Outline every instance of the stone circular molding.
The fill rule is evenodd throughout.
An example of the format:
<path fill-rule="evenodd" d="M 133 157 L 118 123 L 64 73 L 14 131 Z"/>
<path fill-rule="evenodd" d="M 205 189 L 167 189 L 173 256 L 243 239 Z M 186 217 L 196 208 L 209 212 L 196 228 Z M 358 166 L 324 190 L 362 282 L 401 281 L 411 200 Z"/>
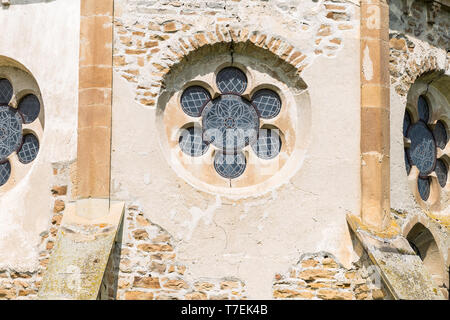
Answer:
<path fill-rule="evenodd" d="M 40 141 L 43 134 L 44 124 L 44 111 L 39 88 L 35 80 L 30 73 L 24 70 L 19 63 L 8 60 L 3 62 L 3 58 L 0 62 L 0 193 L 6 192 L 14 186 L 28 171 L 38 155 L 40 146 Z"/>
<path fill-rule="evenodd" d="M 407 107 L 405 111 L 403 123 L 404 151 L 405 167 L 417 202 L 424 208 L 439 211 L 448 206 L 448 198 L 450 187 L 449 174 L 450 154 L 449 131 L 450 107 L 446 98 L 438 89 L 428 88 L 419 84 L 409 93 Z"/>
<path fill-rule="evenodd" d="M 231 63 L 228 54 L 208 57 L 208 63 L 204 64 L 200 61 L 187 63 L 171 75 L 166 81 L 166 87 L 171 89 L 161 93 L 158 104 L 156 121 L 164 153 L 175 172 L 196 188 L 211 193 L 243 197 L 267 192 L 284 183 L 301 167 L 309 140 L 310 116 L 309 96 L 306 89 L 294 86 L 301 82 L 282 77 L 283 71 L 280 67 L 269 70 L 263 68 L 256 57 L 235 54 Z"/>

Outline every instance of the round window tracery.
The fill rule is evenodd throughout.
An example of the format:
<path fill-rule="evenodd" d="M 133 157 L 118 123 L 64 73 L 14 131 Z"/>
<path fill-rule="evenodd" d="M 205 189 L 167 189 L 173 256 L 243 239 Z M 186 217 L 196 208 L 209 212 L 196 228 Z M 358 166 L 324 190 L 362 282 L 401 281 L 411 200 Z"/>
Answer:
<path fill-rule="evenodd" d="M 12 161 L 14 161 L 12 156 L 15 152 L 19 161 L 25 165 L 30 163 L 36 158 L 39 151 L 39 142 L 33 131 L 34 122 L 37 120 L 41 111 L 41 105 L 39 100 L 35 94 L 28 94 L 16 100 L 20 101 L 16 105 L 14 97 L 14 83 L 8 79 L 4 78 L 0 78 L 0 188 L 8 182 L 12 175 L 13 165 Z"/>
<path fill-rule="evenodd" d="M 411 174 L 411 169 L 414 165 L 419 171 L 417 179 L 417 188 L 420 196 L 423 201 L 427 201 L 429 199 L 433 189 L 432 185 L 436 182 L 436 187 L 444 188 L 447 184 L 448 172 L 448 165 L 446 164 L 444 150 L 448 142 L 447 131 L 442 118 L 432 123 L 430 119 L 433 111 L 426 97 L 422 95 L 418 98 L 416 107 L 418 118 L 415 122 L 407 109 L 404 116 L 403 131 L 405 139 L 405 162 L 407 174 Z M 431 178 L 436 176 L 436 180 Z"/>
<path fill-rule="evenodd" d="M 210 146 L 214 146 L 215 152 L 213 163 L 214 168 L 217 174 L 226 179 L 236 179 L 245 172 L 248 161 L 244 148 L 251 145 L 250 150 L 258 157 L 265 160 L 272 159 L 279 155 L 282 144 L 278 128 L 268 129 L 261 129 L 261 118 L 268 119 L 273 119 L 279 114 L 282 107 L 281 99 L 274 91 L 267 89 L 258 90 L 248 101 L 242 94 L 246 91 L 248 84 L 247 77 L 244 72 L 235 67 L 225 67 L 218 72 L 215 81 L 220 94 L 213 99 L 206 89 L 199 85 L 189 86 L 182 93 L 180 103 L 182 111 L 190 117 L 201 117 L 201 129 L 192 126 L 182 132 L 179 139 L 179 147 L 185 154 L 195 157 L 203 155 Z"/>

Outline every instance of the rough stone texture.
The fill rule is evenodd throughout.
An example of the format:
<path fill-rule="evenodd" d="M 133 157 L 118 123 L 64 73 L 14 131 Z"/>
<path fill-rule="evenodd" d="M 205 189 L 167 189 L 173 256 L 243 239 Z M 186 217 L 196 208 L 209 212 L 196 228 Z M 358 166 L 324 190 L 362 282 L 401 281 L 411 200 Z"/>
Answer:
<path fill-rule="evenodd" d="M 387 299 L 391 298 L 381 282 L 377 282 L 378 276 L 370 267 L 367 255 L 364 255 L 353 267 L 348 269 L 342 266 L 331 254 L 324 252 L 310 254 L 303 254 L 298 262 L 290 268 L 288 272 L 276 275 L 273 284 L 273 298 L 278 299 L 303 299 L 326 300 L 354 300 Z"/>
<path fill-rule="evenodd" d="M 116 244 L 107 266 L 99 298 L 104 299 L 149 300 L 186 299 L 190 300 L 205 299 L 246 299 L 245 284 L 238 279 L 231 277 L 226 277 L 218 279 L 205 278 L 193 279 L 185 266 L 177 262 L 177 248 L 173 237 L 162 228 L 143 217 L 143 213 L 135 206 L 129 206 L 124 219 L 122 238 Z M 144 239 L 140 236 L 144 230 L 149 237 Z"/>
<path fill-rule="evenodd" d="M 300 74 L 317 56 L 335 57 L 341 46 L 342 34 L 347 30 L 355 28 L 355 9 L 352 3 L 344 1 L 326 1 L 318 5 L 313 4 L 279 1 L 240 1 L 216 2 L 212 7 L 210 2 L 188 1 L 179 2 L 169 1 L 154 1 L 120 0 L 120 9 L 116 8 L 115 25 L 114 68 L 136 88 L 136 100 L 146 106 L 155 106 L 157 96 L 162 84 L 162 77 L 170 71 L 171 67 L 181 61 L 187 54 L 201 47 L 218 43 L 243 44 L 252 43 L 259 47 L 267 49 L 292 65 Z M 281 19 L 284 28 L 302 33 L 297 36 L 302 39 L 304 49 L 291 44 L 286 35 L 278 34 L 269 28 L 254 28 L 257 25 L 255 19 L 264 15 L 276 19 Z M 203 16 L 200 24 L 198 16 Z"/>

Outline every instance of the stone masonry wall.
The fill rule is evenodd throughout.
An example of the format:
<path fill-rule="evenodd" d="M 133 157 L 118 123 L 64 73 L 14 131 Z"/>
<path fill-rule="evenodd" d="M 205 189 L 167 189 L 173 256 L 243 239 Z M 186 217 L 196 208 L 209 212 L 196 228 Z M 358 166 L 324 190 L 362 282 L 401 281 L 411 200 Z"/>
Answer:
<path fill-rule="evenodd" d="M 298 263 L 292 266 L 287 273 L 275 275 L 273 286 L 273 297 L 276 299 L 298 299 L 343 300 L 369 300 L 373 299 L 377 300 L 390 298 L 383 286 L 381 282 L 377 282 L 379 278 L 373 266 L 364 255 L 360 262 L 350 269 L 343 267 L 331 254 L 324 252 L 302 255 Z"/>
<path fill-rule="evenodd" d="M 49 258 L 52 253 L 58 230 L 66 204 L 71 194 L 71 178 L 74 166 L 72 161 L 71 163 L 53 163 L 53 186 L 50 192 L 54 203 L 51 220 L 49 221 L 48 228 L 40 234 L 41 239 L 39 247 L 39 259 L 34 269 L 25 271 L 8 268 L 0 270 L 0 300 L 21 299 L 37 299 L 37 295 Z"/>

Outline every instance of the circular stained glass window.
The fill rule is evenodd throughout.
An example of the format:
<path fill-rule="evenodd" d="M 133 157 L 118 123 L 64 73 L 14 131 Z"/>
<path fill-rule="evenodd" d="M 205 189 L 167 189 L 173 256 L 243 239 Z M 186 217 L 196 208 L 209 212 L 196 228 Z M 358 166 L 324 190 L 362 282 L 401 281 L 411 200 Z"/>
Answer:
<path fill-rule="evenodd" d="M 190 86 L 182 94 L 180 103 L 182 111 L 188 115 L 201 118 L 201 132 L 195 126 L 183 131 L 179 138 L 179 144 L 182 151 L 186 154 L 195 157 L 205 154 L 210 145 L 216 150 L 213 162 L 216 172 L 222 177 L 229 179 L 235 179 L 245 172 L 247 160 L 242 150 L 250 144 L 254 153 L 261 159 L 272 159 L 279 155 L 281 148 L 281 140 L 276 127 L 272 130 L 260 129 L 260 115 L 268 119 L 274 118 L 280 113 L 282 106 L 281 99 L 274 91 L 266 89 L 256 92 L 250 102 L 241 95 L 246 89 L 248 84 L 246 75 L 240 69 L 232 67 L 226 67 L 218 72 L 216 82 L 220 93 L 216 93 L 217 98 L 213 100 L 207 90 L 200 86 Z"/>
<path fill-rule="evenodd" d="M 434 183 L 436 188 L 446 186 L 448 173 L 448 167 L 443 158 L 438 158 L 437 148 L 444 149 L 448 141 L 446 127 L 442 120 L 437 121 L 435 125 L 428 124 L 432 111 L 431 107 L 424 96 L 420 96 L 416 105 L 419 116 L 419 120 L 413 124 L 412 119 L 407 111 L 405 111 L 403 127 L 404 136 L 410 140 L 410 144 L 405 146 L 405 163 L 407 174 L 410 174 L 412 166 L 416 166 L 419 171 L 419 175 L 417 179 L 417 184 L 420 198 L 425 201 L 429 199 L 431 191 L 436 189 L 431 187 Z M 434 171 L 437 178 L 437 184 L 430 176 Z"/>
<path fill-rule="evenodd" d="M 4 78 L 0 79 L 0 104 L 4 104 L 7 105 L 10 101 L 13 95 L 13 89 L 12 85 L 9 80 L 8 80 Z"/>
<path fill-rule="evenodd" d="M 18 157 L 21 162 L 25 164 L 27 164 L 33 161 L 36 157 L 38 153 L 39 149 L 39 143 L 37 138 L 32 134 L 28 134 L 24 136 L 22 146 L 18 153 Z"/>
<path fill-rule="evenodd" d="M 187 129 L 183 129 L 179 139 L 179 144 L 182 151 L 188 155 L 193 157 L 197 157 L 203 155 L 208 149 L 209 145 L 203 140 L 202 136 L 202 132 L 201 128 L 191 127 Z"/>
<path fill-rule="evenodd" d="M 21 144 L 22 140 L 22 121 L 19 113 L 15 110 L 7 106 L 0 106 L 0 161 L 5 160 L 9 155 L 15 151 L 17 151 Z"/>
<path fill-rule="evenodd" d="M 255 93 L 252 99 L 253 104 L 255 105 L 262 119 L 271 119 L 276 117 L 280 113 L 281 107 L 281 101 L 278 95 L 274 91 L 266 89 L 262 89 Z"/>
<path fill-rule="evenodd" d="M 188 115 L 194 117 L 199 117 L 202 109 L 206 103 L 210 100 L 210 96 L 207 90 L 199 86 L 193 86 L 186 89 L 183 93 L 181 99 L 181 106 L 184 112 Z"/>
<path fill-rule="evenodd" d="M 22 98 L 18 106 L 19 111 L 22 115 L 25 123 L 31 123 L 36 120 L 39 115 L 40 111 L 40 103 L 38 99 L 35 95 L 31 94 L 29 94 Z"/>
<path fill-rule="evenodd" d="M 217 78 L 217 86 L 221 93 L 227 93 L 242 94 L 246 90 L 247 86 L 247 77 L 240 69 L 232 67 L 228 67 L 223 69 L 218 73 Z"/>
<path fill-rule="evenodd" d="M 447 132 L 445 126 L 442 121 L 438 121 L 435 126 L 433 132 L 436 142 L 436 144 L 439 148 L 443 150 L 447 144 L 448 140 Z"/>
<path fill-rule="evenodd" d="M 246 159 L 243 153 L 230 154 L 220 153 L 222 152 L 217 152 L 214 159 L 214 166 L 217 172 L 223 177 L 229 179 L 233 179 L 239 177 L 244 171 L 246 167 Z"/>
<path fill-rule="evenodd" d="M 8 181 L 11 174 L 11 167 L 9 161 L 4 161 L 6 162 L 0 162 L 0 186 L 3 186 Z"/>
<path fill-rule="evenodd" d="M 436 146 L 433 135 L 424 122 L 420 121 L 410 127 L 408 131 L 407 136 L 411 141 L 410 149 L 409 147 L 408 151 L 408 155 L 411 161 L 419 170 L 422 176 L 430 174 L 433 170 L 435 165 L 436 157 Z"/>
<path fill-rule="evenodd" d="M 263 159 L 272 159 L 276 157 L 279 153 L 281 149 L 281 139 L 276 130 L 266 129 L 260 129 L 257 140 L 252 144 L 252 148 L 259 157 Z"/>
<path fill-rule="evenodd" d="M 251 104 L 240 96 L 232 95 L 223 95 L 207 104 L 202 114 L 203 119 L 202 123 L 204 132 L 204 139 L 215 145 L 216 147 L 228 152 L 242 149 L 251 141 L 256 139 L 259 126 L 259 119 L 256 111 Z"/>

